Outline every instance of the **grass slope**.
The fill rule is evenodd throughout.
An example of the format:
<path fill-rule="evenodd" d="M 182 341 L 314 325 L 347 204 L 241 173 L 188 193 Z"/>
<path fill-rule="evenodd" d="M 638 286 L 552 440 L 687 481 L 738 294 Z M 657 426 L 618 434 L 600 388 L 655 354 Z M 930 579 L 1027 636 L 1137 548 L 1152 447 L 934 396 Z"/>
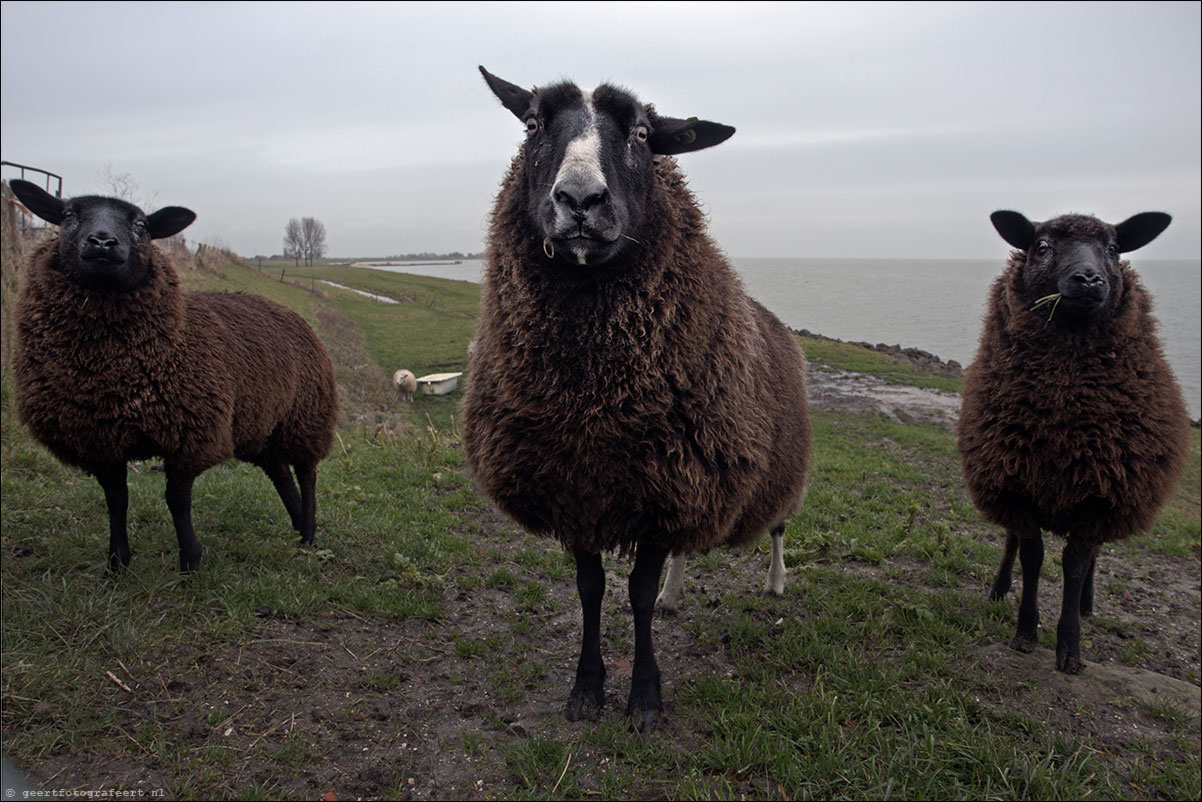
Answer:
<path fill-rule="evenodd" d="M 194 518 L 206 555 L 200 572 L 181 579 L 161 473 L 149 462 L 130 475 L 132 569 L 115 578 L 103 572 L 107 515 L 95 480 L 59 465 L 17 423 L 7 375 L 0 398 L 3 485 L 2 725 L 4 751 L 44 789 L 161 791 L 174 798 L 616 798 L 1142 798 L 1199 798 L 1199 711 L 1118 700 L 1099 710 L 1082 696 L 1048 698 L 1049 687 L 1063 680 L 1045 663 L 1018 679 L 986 651 L 1014 633 L 1014 600 L 991 605 L 984 595 L 999 555 L 1000 533 L 982 523 L 962 489 L 952 432 L 831 411 L 815 411 L 815 473 L 804 510 L 786 532 L 790 582 L 782 599 L 759 595 L 767 549 L 713 552 L 691 561 L 685 608 L 655 625 L 669 711 L 655 737 L 632 735 L 622 718 L 633 647 L 624 588 L 629 565 L 609 558 L 603 625 L 609 697 L 600 720 L 569 725 L 560 714 L 575 663 L 579 622 L 571 560 L 550 542 L 522 534 L 494 513 L 467 479 L 453 429 L 459 394 L 402 405 L 389 398 L 385 379 L 398 366 L 420 373 L 465 357 L 479 291 L 473 284 L 322 266 L 287 272 L 299 285 L 232 264 L 195 280 L 200 287 L 256 291 L 298 309 L 336 346 L 341 383 L 411 424 L 413 434 L 349 422 L 320 471 L 317 548 L 300 550 L 269 480 L 251 466 L 233 463 L 210 470 L 195 483 Z M 1099 615 L 1086 626 L 1085 656 L 1167 671 L 1154 637 L 1158 620 L 1199 615 L 1198 604 L 1141 619 L 1123 597 L 1140 583 L 1117 573 L 1099 581 Z M 1190 475 L 1153 534 L 1111 550 L 1111 563 L 1196 572 L 1199 555 L 1199 439 L 1193 431 Z M 877 355 L 840 348 L 811 351 L 811 360 L 831 368 L 899 375 Z M 1044 622 L 1054 621 L 1058 563 L 1049 545 Z M 315 283 L 321 277 L 405 301 L 387 305 Z M 1199 663 L 1196 628 L 1185 643 L 1186 663 Z"/>

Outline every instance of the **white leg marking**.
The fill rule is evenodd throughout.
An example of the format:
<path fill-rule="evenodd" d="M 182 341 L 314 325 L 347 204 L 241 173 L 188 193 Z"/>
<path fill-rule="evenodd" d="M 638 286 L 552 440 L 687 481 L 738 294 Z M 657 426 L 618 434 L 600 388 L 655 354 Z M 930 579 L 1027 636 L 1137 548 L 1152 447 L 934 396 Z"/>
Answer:
<path fill-rule="evenodd" d="M 683 554 L 671 556 L 663 587 L 656 601 L 656 608 L 668 612 L 674 611 L 679 607 L 683 594 L 683 584 L 687 557 Z"/>
<path fill-rule="evenodd" d="M 777 595 L 783 595 L 787 571 L 783 559 L 783 533 L 771 535 L 771 555 L 770 564 L 765 585 L 765 592 Z"/>

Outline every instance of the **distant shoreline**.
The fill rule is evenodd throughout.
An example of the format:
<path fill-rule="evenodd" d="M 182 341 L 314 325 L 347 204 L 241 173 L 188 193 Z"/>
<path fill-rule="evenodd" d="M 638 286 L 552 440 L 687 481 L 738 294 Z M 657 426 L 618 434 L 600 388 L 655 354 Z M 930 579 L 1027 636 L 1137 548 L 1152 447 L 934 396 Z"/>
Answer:
<path fill-rule="evenodd" d="M 872 344 L 864 341 L 847 341 L 823 335 L 804 329 L 792 329 L 794 333 L 801 336 L 832 342 L 847 344 L 887 354 L 900 361 L 906 362 L 925 371 L 944 376 L 955 377 L 963 377 L 963 367 L 957 360 L 944 360 L 932 353 L 914 347 L 904 347 L 898 344 L 891 345 L 883 343 Z"/>

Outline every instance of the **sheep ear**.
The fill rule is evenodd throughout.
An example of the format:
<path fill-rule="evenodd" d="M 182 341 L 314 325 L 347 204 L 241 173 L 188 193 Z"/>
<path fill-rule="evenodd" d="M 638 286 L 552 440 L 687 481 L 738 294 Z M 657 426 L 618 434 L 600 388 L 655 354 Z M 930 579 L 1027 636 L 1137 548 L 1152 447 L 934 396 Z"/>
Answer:
<path fill-rule="evenodd" d="M 726 125 L 694 118 L 684 119 L 664 117 L 656 117 L 653 122 L 654 130 L 649 140 L 650 149 L 654 154 L 671 155 L 699 150 L 717 145 L 731 137 L 735 132 L 736 128 Z"/>
<path fill-rule="evenodd" d="M 1035 237 L 1035 225 L 1019 212 L 1000 210 L 994 212 L 990 218 L 993 225 L 1002 238 L 1014 248 L 1025 251 L 1029 248 Z"/>
<path fill-rule="evenodd" d="M 514 85 L 489 73 L 482 65 L 478 67 L 492 92 L 500 99 L 504 107 L 511 111 L 519 120 L 524 120 L 532 105 L 533 92 Z"/>
<path fill-rule="evenodd" d="M 156 211 L 147 217 L 148 229 L 152 239 L 159 239 L 172 236 L 188 227 L 196 218 L 196 214 L 187 208 L 175 206 L 169 206 Z"/>
<path fill-rule="evenodd" d="M 19 179 L 15 179 L 10 182 L 10 187 L 15 195 L 29 211 L 48 222 L 57 225 L 61 223 L 65 206 L 64 200 L 53 196 L 33 183 Z"/>
<path fill-rule="evenodd" d="M 1125 253 L 1136 250 L 1148 244 L 1155 239 L 1167 228 L 1171 221 L 1171 216 L 1165 213 L 1157 212 L 1145 212 L 1133 216 L 1116 226 L 1117 236 L 1117 245 L 1120 252 Z"/>

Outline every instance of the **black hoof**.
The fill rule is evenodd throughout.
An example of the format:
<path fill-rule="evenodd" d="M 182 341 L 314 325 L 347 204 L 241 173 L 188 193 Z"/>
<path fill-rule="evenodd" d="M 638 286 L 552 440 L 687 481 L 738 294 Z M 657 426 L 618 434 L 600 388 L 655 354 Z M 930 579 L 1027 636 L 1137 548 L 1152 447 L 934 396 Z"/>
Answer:
<path fill-rule="evenodd" d="M 1022 653 L 1032 653 L 1037 647 L 1037 641 L 1033 639 L 1023 636 L 1016 636 L 1011 643 L 1011 647 L 1015 650 Z"/>
<path fill-rule="evenodd" d="M 1077 655 L 1061 654 L 1058 649 L 1057 658 L 1057 670 L 1072 675 L 1080 674 L 1083 670 L 1085 665 Z"/>
<path fill-rule="evenodd" d="M 604 704 L 604 686 L 606 673 L 603 663 L 594 666 L 578 667 L 576 676 L 569 700 L 565 708 L 565 717 L 570 721 L 577 721 L 584 717 L 596 720 Z"/>
<path fill-rule="evenodd" d="M 642 710 L 630 715 L 630 721 L 632 729 L 640 734 L 645 735 L 649 734 L 654 730 L 659 717 L 659 712 L 654 710 Z"/>
<path fill-rule="evenodd" d="M 653 731 L 659 715 L 663 710 L 663 704 L 661 698 L 658 677 L 656 675 L 655 681 L 633 686 L 626 710 L 626 714 L 634 730 L 642 734 L 647 734 Z"/>
<path fill-rule="evenodd" d="M 583 718 L 594 720 L 598 719 L 603 705 L 603 693 L 597 696 L 574 690 L 565 708 L 565 718 L 569 721 L 575 722 Z"/>
<path fill-rule="evenodd" d="M 203 553 L 199 552 L 193 555 L 188 555 L 180 552 L 180 573 L 187 574 L 199 570 L 202 554 Z"/>

